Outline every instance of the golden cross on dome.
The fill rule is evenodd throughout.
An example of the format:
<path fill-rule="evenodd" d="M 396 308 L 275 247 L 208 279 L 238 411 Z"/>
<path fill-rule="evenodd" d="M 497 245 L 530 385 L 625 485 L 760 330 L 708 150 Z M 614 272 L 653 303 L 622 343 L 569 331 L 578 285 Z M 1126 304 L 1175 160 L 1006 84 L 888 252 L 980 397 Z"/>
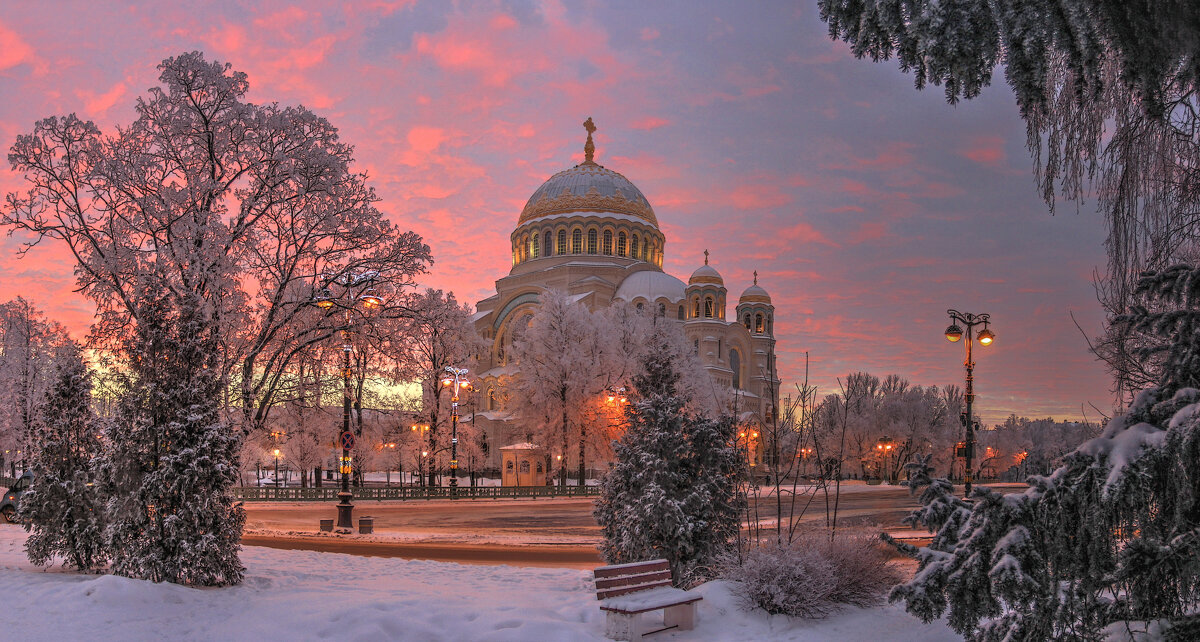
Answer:
<path fill-rule="evenodd" d="M 757 285 L 757 280 L 758 274 L 756 270 L 753 273 L 754 279 L 753 281 L 754 285 Z"/>
<path fill-rule="evenodd" d="M 590 115 L 583 125 L 588 134 L 584 149 L 585 153 L 585 163 L 593 163 L 595 148 L 592 136 L 593 132 L 597 129 Z"/>
<path fill-rule="evenodd" d="M 707 249 L 704 251 L 705 259 L 704 264 L 707 265 L 709 264 L 709 252 Z"/>

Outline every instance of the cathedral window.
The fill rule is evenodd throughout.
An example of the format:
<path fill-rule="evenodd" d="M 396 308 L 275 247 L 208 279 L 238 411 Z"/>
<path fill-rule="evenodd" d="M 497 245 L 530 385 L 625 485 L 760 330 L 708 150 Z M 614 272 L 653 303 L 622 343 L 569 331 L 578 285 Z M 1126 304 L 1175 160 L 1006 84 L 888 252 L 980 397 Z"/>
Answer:
<path fill-rule="evenodd" d="M 567 235 L 565 230 L 558 230 L 557 253 L 559 255 L 567 254 Z"/>
<path fill-rule="evenodd" d="M 588 232 L 588 237 L 587 254 L 597 254 L 597 231 L 594 229 L 589 229 Z"/>
<path fill-rule="evenodd" d="M 685 308 L 682 304 L 678 306 L 677 315 L 678 320 L 685 320 Z"/>
<path fill-rule="evenodd" d="M 693 299 L 693 309 L 692 318 L 698 318 L 700 315 L 700 301 L 698 297 Z"/>
<path fill-rule="evenodd" d="M 666 309 L 665 304 L 659 302 L 658 307 L 658 316 L 663 317 L 665 317 Z"/>
<path fill-rule="evenodd" d="M 613 239 L 612 232 L 606 229 L 603 234 L 603 239 L 602 252 L 606 255 L 613 255 Z"/>
<path fill-rule="evenodd" d="M 551 232 L 547 231 L 544 235 L 544 248 L 545 256 L 550 256 L 552 253 L 552 236 Z"/>
<path fill-rule="evenodd" d="M 572 246 L 571 250 L 573 254 L 582 254 L 582 231 L 576 228 L 572 233 Z"/>
<path fill-rule="evenodd" d="M 539 258 L 540 251 L 539 244 L 539 239 L 537 233 L 532 236 L 531 243 L 531 258 Z"/>
<path fill-rule="evenodd" d="M 714 311 L 714 303 L 712 297 L 706 297 L 704 301 L 704 314 L 705 318 L 712 318 Z"/>
<path fill-rule="evenodd" d="M 529 461 L 520 461 L 520 474 L 528 474 L 530 471 L 530 465 Z"/>
<path fill-rule="evenodd" d="M 639 239 L 638 235 L 634 234 L 631 239 L 631 258 L 635 259 L 639 259 Z"/>
<path fill-rule="evenodd" d="M 763 334 L 765 329 L 764 324 L 764 316 L 760 313 L 755 315 L 755 333 L 759 334 Z"/>
<path fill-rule="evenodd" d="M 626 233 L 621 231 L 618 235 L 617 244 L 617 255 L 622 257 L 626 257 L 627 240 Z"/>
<path fill-rule="evenodd" d="M 741 374 L 740 369 L 741 365 L 740 360 L 740 355 L 737 350 L 731 349 L 729 355 L 730 363 L 730 367 L 732 371 L 732 384 L 735 389 L 741 388 Z"/>
<path fill-rule="evenodd" d="M 718 338 L 717 351 L 716 355 L 718 360 L 720 360 L 722 355 L 722 340 Z"/>
<path fill-rule="evenodd" d="M 744 318 L 744 325 L 747 331 L 750 331 L 752 326 L 751 323 L 751 318 L 749 314 L 746 314 Z"/>
<path fill-rule="evenodd" d="M 644 303 L 640 302 L 639 301 L 636 305 L 636 309 L 638 313 L 642 313 L 644 310 Z"/>
<path fill-rule="evenodd" d="M 768 314 L 767 321 L 767 333 L 770 334 L 773 332 L 773 316 Z"/>
<path fill-rule="evenodd" d="M 496 400 L 495 392 L 494 388 L 489 388 L 487 394 L 487 411 L 495 410 Z"/>
<path fill-rule="evenodd" d="M 699 354 L 700 349 L 699 348 L 699 340 L 697 339 L 698 340 L 694 340 L 694 348 L 695 354 Z"/>

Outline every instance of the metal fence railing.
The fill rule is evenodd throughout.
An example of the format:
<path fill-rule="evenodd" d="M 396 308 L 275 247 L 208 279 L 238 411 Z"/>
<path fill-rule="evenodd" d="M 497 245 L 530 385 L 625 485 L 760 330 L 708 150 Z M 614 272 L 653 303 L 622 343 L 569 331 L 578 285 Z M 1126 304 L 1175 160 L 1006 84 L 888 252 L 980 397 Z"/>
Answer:
<path fill-rule="evenodd" d="M 355 487 L 351 489 L 355 500 L 377 500 L 492 499 L 504 499 L 574 497 L 590 497 L 599 495 L 599 486 L 507 486 L 471 487 L 467 486 L 454 489 L 447 487 Z M 332 486 L 308 488 L 261 486 L 263 487 L 234 487 L 233 491 L 235 498 L 244 501 L 336 501 L 339 487 Z M 10 488 L 17 478 L 0 476 L 0 488 Z"/>
<path fill-rule="evenodd" d="M 422 500 L 445 499 L 502 499 L 574 497 L 599 496 L 599 486 L 569 486 L 565 487 L 549 486 L 468 487 L 453 489 L 446 487 L 356 487 L 351 489 L 355 500 Z M 246 501 L 336 501 L 340 489 L 336 487 L 304 488 L 263 486 L 265 487 L 238 487 L 233 490 L 237 498 Z"/>

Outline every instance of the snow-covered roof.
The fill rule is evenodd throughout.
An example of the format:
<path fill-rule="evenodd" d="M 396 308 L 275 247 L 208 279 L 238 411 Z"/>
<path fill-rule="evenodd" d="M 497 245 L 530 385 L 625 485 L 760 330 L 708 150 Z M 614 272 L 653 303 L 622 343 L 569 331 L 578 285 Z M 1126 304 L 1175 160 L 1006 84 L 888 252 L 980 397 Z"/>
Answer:
<path fill-rule="evenodd" d="M 651 302 L 664 298 L 673 303 L 683 302 L 684 298 L 685 285 L 680 279 L 660 271 L 654 270 L 641 270 L 630 275 L 624 279 L 614 295 L 614 299 L 619 299 L 625 301 L 632 301 L 637 298 L 644 298 Z"/>
<path fill-rule="evenodd" d="M 515 364 L 508 364 L 506 365 L 494 367 L 477 375 L 477 377 L 481 379 L 491 377 L 499 378 L 505 376 L 510 376 L 516 374 L 519 369 Z"/>
<path fill-rule="evenodd" d="M 504 446 L 499 449 L 503 451 L 506 450 L 536 450 L 540 449 L 540 447 L 528 442 Z"/>

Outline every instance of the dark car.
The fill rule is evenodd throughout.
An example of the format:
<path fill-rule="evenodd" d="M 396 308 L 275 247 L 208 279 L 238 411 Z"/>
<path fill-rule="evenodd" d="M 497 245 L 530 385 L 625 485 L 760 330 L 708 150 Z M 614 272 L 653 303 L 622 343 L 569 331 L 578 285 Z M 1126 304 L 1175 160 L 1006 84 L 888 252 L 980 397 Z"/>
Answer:
<path fill-rule="evenodd" d="M 18 503 L 22 494 L 28 489 L 33 478 L 32 471 L 27 471 L 4 493 L 2 501 L 0 499 L 0 515 L 9 523 L 16 523 L 18 520 L 16 516 Z"/>

